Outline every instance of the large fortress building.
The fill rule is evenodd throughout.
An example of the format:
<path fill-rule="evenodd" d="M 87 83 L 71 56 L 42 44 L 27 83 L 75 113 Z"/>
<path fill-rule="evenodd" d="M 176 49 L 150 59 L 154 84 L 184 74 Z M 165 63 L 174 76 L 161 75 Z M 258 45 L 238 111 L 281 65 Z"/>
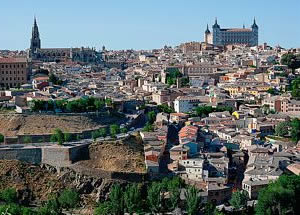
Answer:
<path fill-rule="evenodd" d="M 210 44 L 222 46 L 227 45 L 238 44 L 242 44 L 252 46 L 257 46 L 258 44 L 258 29 L 259 29 L 255 19 L 254 17 L 254 21 L 251 27 L 252 28 L 247 28 L 246 29 L 244 25 L 243 28 L 220 28 L 220 26 L 217 21 L 217 19 L 216 18 L 215 23 L 212 27 L 213 32 L 210 32 L 208 25 L 204 35 L 204 38 L 205 42 Z"/>

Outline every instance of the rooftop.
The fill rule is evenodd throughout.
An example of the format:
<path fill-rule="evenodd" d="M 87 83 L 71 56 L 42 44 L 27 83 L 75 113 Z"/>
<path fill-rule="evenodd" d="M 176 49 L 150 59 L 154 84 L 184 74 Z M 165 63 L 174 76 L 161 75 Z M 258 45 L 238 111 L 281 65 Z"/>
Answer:
<path fill-rule="evenodd" d="M 0 58 L 0 63 L 26 63 L 27 61 L 27 59 L 25 58 L 13 58 L 9 57 L 11 58 Z"/>

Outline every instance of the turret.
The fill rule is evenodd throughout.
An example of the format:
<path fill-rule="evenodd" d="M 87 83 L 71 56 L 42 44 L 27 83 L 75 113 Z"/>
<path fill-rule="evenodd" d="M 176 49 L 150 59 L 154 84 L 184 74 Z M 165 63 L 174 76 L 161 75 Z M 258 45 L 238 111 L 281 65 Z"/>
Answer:
<path fill-rule="evenodd" d="M 216 28 L 220 29 L 220 27 L 217 22 L 217 17 L 215 20 L 215 24 L 212 26 L 214 30 Z"/>
<path fill-rule="evenodd" d="M 254 21 L 252 27 L 251 25 L 252 29 L 258 29 L 258 25 L 256 23 L 256 19 L 254 17 Z"/>
<path fill-rule="evenodd" d="M 210 34 L 212 32 L 210 32 L 208 24 L 207 23 L 207 28 L 205 32 L 205 34 Z"/>
<path fill-rule="evenodd" d="M 205 32 L 204 39 L 205 43 L 212 43 L 211 38 L 212 38 L 211 33 L 209 29 L 209 27 L 207 23 L 207 28 Z"/>

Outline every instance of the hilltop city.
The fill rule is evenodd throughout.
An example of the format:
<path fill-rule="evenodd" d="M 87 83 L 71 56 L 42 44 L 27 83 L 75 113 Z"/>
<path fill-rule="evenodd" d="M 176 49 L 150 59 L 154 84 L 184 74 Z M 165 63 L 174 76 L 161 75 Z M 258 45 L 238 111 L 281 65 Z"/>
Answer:
<path fill-rule="evenodd" d="M 33 210 L 29 214 L 96 214 L 255 214 L 298 214 L 300 161 L 300 48 L 273 47 L 259 40 L 259 20 L 253 19 L 251 25 L 238 28 L 221 28 L 221 20 L 215 19 L 203 29 L 203 36 L 199 36 L 199 41 L 189 41 L 173 47 L 169 46 L 150 50 L 109 50 L 104 46 L 99 50 L 93 47 L 77 47 L 43 48 L 43 25 L 34 18 L 31 38 L 27 49 L 22 51 L 0 50 L 0 214 L 14 214 L 10 208 L 16 207 L 20 210 Z M 6 206 L 12 202 L 20 206 Z"/>

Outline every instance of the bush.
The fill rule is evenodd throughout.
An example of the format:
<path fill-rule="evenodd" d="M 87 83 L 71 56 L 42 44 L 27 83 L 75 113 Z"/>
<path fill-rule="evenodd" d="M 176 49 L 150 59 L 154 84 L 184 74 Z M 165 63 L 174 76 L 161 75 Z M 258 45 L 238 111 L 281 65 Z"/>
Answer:
<path fill-rule="evenodd" d="M 64 141 L 64 132 L 63 134 L 62 130 L 57 128 L 57 130 L 56 128 L 51 136 L 50 141 L 53 142 L 58 142 L 59 145 L 62 145 Z"/>
<path fill-rule="evenodd" d="M 61 194 L 58 199 L 59 204 L 63 207 L 62 208 L 69 210 L 70 209 L 76 208 L 79 204 L 80 199 L 79 194 L 75 191 L 71 189 L 65 189 Z"/>
<path fill-rule="evenodd" d="M 68 133 L 64 133 L 64 141 L 67 142 L 71 142 L 73 139 L 72 134 Z"/>
<path fill-rule="evenodd" d="M 107 129 L 105 128 L 101 128 L 100 127 L 99 132 L 100 137 L 106 137 L 107 135 Z"/>
<path fill-rule="evenodd" d="M 110 133 L 112 137 L 114 137 L 118 134 L 120 133 L 120 129 L 119 125 L 115 124 L 114 124 L 110 126 Z"/>
<path fill-rule="evenodd" d="M 128 132 L 127 128 L 125 127 L 124 127 L 120 129 L 120 132 L 123 133 L 123 134 Z"/>
<path fill-rule="evenodd" d="M 17 193 L 16 189 L 12 188 L 8 188 L 0 192 L 0 199 L 6 202 L 7 203 L 16 203 L 18 199 L 17 197 Z"/>
<path fill-rule="evenodd" d="M 0 143 L 3 143 L 4 141 L 4 135 L 0 133 Z"/>
<path fill-rule="evenodd" d="M 96 131 L 92 132 L 92 139 L 96 140 L 96 139 L 100 137 L 100 132 L 99 131 Z"/>
<path fill-rule="evenodd" d="M 32 143 L 32 138 L 30 136 L 26 136 L 23 138 L 23 142 L 26 143 Z"/>

